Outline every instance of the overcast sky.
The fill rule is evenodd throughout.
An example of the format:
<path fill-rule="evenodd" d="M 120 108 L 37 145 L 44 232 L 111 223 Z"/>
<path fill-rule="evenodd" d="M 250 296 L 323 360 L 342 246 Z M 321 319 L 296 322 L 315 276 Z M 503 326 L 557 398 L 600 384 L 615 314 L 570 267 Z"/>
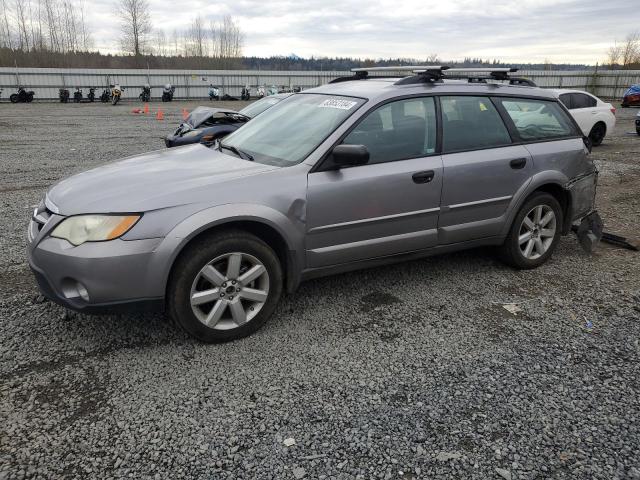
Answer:
<path fill-rule="evenodd" d="M 297 54 L 301 56 L 347 56 L 377 58 L 401 57 L 422 58 L 435 52 L 444 60 L 457 60 L 466 56 L 497 59 L 515 62 L 542 62 L 546 59 L 559 63 L 599 63 L 605 58 L 607 49 L 616 39 L 621 40 L 631 31 L 640 29 L 640 14 L 634 4 L 640 0 L 420 0 L 414 1 L 392 0 L 295 0 L 235 0 L 224 2 L 189 0 L 170 2 L 163 0 L 149 0 L 154 25 L 165 30 L 168 36 L 175 28 L 186 28 L 197 13 L 208 19 L 217 19 L 228 13 L 236 18 L 245 34 L 244 54 L 262 56 Z M 96 46 L 104 52 L 117 50 L 118 26 L 113 11 L 116 0 L 96 0 L 87 3 L 89 21 Z"/>

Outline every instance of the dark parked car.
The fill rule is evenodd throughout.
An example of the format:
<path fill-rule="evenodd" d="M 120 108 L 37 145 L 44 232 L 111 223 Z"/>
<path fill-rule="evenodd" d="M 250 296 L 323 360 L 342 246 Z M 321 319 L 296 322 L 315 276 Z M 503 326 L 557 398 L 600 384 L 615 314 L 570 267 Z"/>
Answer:
<path fill-rule="evenodd" d="M 166 136 L 165 141 L 166 147 L 172 147 L 197 143 L 210 144 L 236 130 L 250 120 L 292 94 L 279 94 L 264 98 L 251 104 L 239 111 L 221 108 L 213 108 L 200 106 L 193 110 L 187 118 L 172 135 Z"/>
<path fill-rule="evenodd" d="M 632 85 L 625 93 L 623 97 L 622 106 L 623 107 L 636 106 L 640 106 L 640 84 L 636 85 Z"/>

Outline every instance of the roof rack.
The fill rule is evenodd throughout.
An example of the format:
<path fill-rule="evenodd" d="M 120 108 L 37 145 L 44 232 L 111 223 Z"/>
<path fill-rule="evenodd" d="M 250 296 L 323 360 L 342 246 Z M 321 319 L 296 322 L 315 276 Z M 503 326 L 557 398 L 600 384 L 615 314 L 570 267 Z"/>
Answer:
<path fill-rule="evenodd" d="M 522 77 L 513 77 L 509 75 L 519 70 L 513 67 L 471 67 L 467 68 L 429 65 L 416 65 L 414 66 L 365 67 L 350 69 L 355 75 L 336 78 L 328 83 L 333 83 L 370 78 L 397 78 L 397 76 L 381 76 L 369 77 L 369 72 L 411 72 L 416 75 L 403 77 L 394 83 L 398 85 L 422 83 L 432 83 L 439 82 L 445 79 L 467 79 L 469 83 L 487 83 L 487 80 L 496 81 L 508 81 L 510 85 L 520 85 L 536 87 L 535 83 L 529 79 Z"/>
<path fill-rule="evenodd" d="M 467 68 L 451 68 L 448 73 L 454 73 L 451 76 L 447 75 L 447 78 L 458 79 L 467 79 L 469 83 L 486 83 L 487 80 L 502 81 L 509 81 L 509 85 L 521 85 L 534 87 L 538 87 L 532 80 L 522 77 L 513 77 L 508 74 L 518 72 L 518 68 L 510 67 L 502 67 L 498 68 L 492 67 L 471 67 Z M 481 74 L 485 73 L 489 75 L 472 75 L 475 74 Z"/>
<path fill-rule="evenodd" d="M 389 76 L 381 76 L 369 77 L 369 72 L 411 72 L 416 74 L 419 76 L 424 77 L 421 81 L 428 78 L 428 81 L 434 81 L 443 78 L 442 71 L 447 70 L 448 66 L 417 65 L 415 66 L 397 66 L 375 67 L 362 67 L 350 69 L 355 74 L 351 76 L 338 77 L 328 83 L 336 83 L 354 80 L 360 80 L 368 78 L 397 78 L 397 75 Z M 408 79 L 413 77 L 404 77 Z"/>

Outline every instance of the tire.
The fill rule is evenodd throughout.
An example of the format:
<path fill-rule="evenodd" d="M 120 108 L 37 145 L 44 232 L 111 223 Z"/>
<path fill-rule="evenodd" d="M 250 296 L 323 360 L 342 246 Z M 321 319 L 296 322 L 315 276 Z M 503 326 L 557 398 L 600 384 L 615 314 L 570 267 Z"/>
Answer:
<path fill-rule="evenodd" d="M 9 98 L 11 103 L 18 103 L 18 94 L 11 94 Z"/>
<path fill-rule="evenodd" d="M 167 310 L 172 321 L 197 340 L 207 343 L 225 342 L 245 337 L 258 330 L 270 317 L 278 303 L 282 293 L 283 277 L 281 265 L 275 252 L 259 238 L 238 229 L 204 235 L 186 248 L 174 264 L 167 288 Z M 242 265 L 239 276 L 227 273 L 225 266 L 230 268 L 231 258 L 241 255 Z M 205 301 L 200 305 L 192 306 L 192 298 L 204 292 L 209 292 L 210 301 Z M 259 264 L 265 270 L 252 280 L 246 274 L 250 271 L 259 272 Z M 259 294 L 262 301 L 254 301 L 245 296 Z M 241 285 L 243 276 L 249 280 L 246 285 Z M 213 328 L 204 323 L 208 320 L 214 324 Z M 212 265 L 215 270 L 204 270 Z M 202 275 L 207 271 L 215 274 Z M 208 280 L 214 278 L 215 282 Z"/>
<path fill-rule="evenodd" d="M 27 103 L 31 103 L 33 100 L 34 96 L 30 94 L 28 96 L 27 94 L 26 101 Z"/>
<path fill-rule="evenodd" d="M 113 100 L 112 101 L 112 105 L 114 105 L 114 106 L 118 103 L 119 99 L 119 97 L 118 96 L 114 96 Z"/>
<path fill-rule="evenodd" d="M 503 245 L 500 248 L 500 257 L 506 264 L 519 269 L 533 269 L 543 264 L 550 258 L 558 244 L 563 222 L 563 216 L 560 204 L 551 194 L 544 192 L 536 192 L 528 198 L 518 212 Z M 529 217 L 529 224 L 533 223 L 535 227 L 536 211 L 540 207 L 543 221 L 549 212 L 553 212 L 553 218 L 547 221 L 543 228 L 537 227 L 533 230 L 525 223 L 525 217 Z M 531 239 L 520 242 L 521 235 L 525 238 L 526 233 L 531 233 Z M 529 242 L 533 242 L 533 246 L 528 256 Z M 554 222 L 552 236 L 550 225 L 550 221 Z M 546 231 L 546 236 L 542 234 Z"/>
<path fill-rule="evenodd" d="M 640 136 L 640 128 L 636 128 L 636 131 L 639 136 Z"/>
<path fill-rule="evenodd" d="M 601 122 L 597 122 L 592 128 L 589 134 L 589 138 L 593 146 L 597 146 L 601 145 L 606 135 L 606 125 Z"/>

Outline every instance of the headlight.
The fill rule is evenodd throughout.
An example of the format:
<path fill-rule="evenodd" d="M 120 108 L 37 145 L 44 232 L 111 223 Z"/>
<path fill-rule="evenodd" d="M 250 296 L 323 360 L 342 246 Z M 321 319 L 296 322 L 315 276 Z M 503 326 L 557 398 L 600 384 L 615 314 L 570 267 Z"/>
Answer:
<path fill-rule="evenodd" d="M 184 137 L 190 137 L 200 135 L 202 132 L 199 130 L 191 130 L 183 134 Z"/>
<path fill-rule="evenodd" d="M 132 228 L 142 215 L 78 215 L 66 219 L 53 230 L 51 236 L 64 239 L 77 246 L 89 241 L 102 241 L 115 239 L 123 235 Z"/>

